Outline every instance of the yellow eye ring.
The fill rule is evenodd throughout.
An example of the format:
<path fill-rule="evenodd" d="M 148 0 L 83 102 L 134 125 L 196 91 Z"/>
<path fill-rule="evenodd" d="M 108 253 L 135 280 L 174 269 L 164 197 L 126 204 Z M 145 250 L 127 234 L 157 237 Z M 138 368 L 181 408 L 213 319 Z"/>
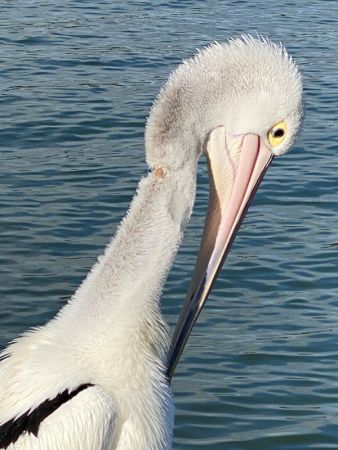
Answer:
<path fill-rule="evenodd" d="M 281 121 L 275 125 L 269 130 L 268 135 L 268 140 L 271 146 L 274 147 L 281 144 L 284 140 L 286 136 L 287 128 L 285 121 Z"/>

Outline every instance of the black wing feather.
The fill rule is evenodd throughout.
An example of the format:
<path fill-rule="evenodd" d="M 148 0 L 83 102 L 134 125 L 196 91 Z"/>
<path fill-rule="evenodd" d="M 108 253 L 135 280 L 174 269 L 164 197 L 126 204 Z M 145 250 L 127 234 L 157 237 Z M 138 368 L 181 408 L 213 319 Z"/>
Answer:
<path fill-rule="evenodd" d="M 94 385 L 89 383 L 81 385 L 73 391 L 66 390 L 57 395 L 55 398 L 46 400 L 37 407 L 37 408 L 30 412 L 26 412 L 16 419 L 12 419 L 0 426 L 0 449 L 6 449 L 11 444 L 15 443 L 21 435 L 28 432 L 33 434 L 37 437 L 40 425 L 44 419 L 54 412 L 63 404 L 70 400 L 83 390 Z"/>

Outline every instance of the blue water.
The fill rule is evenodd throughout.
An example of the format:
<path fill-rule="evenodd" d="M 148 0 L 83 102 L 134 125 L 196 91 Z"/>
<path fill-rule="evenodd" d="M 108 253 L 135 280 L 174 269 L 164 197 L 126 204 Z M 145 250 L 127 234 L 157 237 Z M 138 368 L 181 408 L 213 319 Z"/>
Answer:
<path fill-rule="evenodd" d="M 338 157 L 338 2 L 326 0 L 265 2 L 244 0 L 230 1 L 130 1 L 126 2 L 77 0 L 58 2 L 30 0 L 2 0 L 0 7 L 0 128 L 1 156 L 0 179 L 0 346 L 31 326 L 41 324 L 53 316 L 74 291 L 115 230 L 131 199 L 141 175 L 145 173 L 143 138 L 144 123 L 154 96 L 173 68 L 197 48 L 214 40 L 224 41 L 243 32 L 267 34 L 274 41 L 283 41 L 299 63 L 304 76 L 305 94 L 305 119 L 302 134 L 292 152 L 273 163 L 239 233 L 230 256 L 186 349 L 173 383 L 177 404 L 174 450 L 297 450 L 338 448 Z M 190 278 L 206 209 L 208 178 L 202 161 L 199 172 L 199 190 L 194 214 L 164 292 L 163 312 L 173 327 Z"/>

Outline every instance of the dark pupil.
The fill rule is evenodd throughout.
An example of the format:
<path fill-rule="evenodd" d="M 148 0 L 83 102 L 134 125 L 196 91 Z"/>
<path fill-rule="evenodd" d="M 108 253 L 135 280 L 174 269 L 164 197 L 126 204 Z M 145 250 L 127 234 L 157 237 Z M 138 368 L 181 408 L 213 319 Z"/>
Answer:
<path fill-rule="evenodd" d="M 276 138 L 280 138 L 284 136 L 284 130 L 279 128 L 277 129 L 273 132 L 273 136 Z"/>

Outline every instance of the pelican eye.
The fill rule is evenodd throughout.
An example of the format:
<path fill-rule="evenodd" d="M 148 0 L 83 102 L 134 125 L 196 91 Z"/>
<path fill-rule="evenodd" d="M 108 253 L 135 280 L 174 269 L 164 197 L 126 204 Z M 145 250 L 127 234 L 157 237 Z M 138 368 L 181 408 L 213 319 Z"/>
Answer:
<path fill-rule="evenodd" d="M 287 129 L 286 125 L 284 121 L 281 121 L 275 125 L 269 130 L 268 135 L 268 140 L 271 146 L 274 147 L 280 144 L 284 141 L 286 134 Z"/>

